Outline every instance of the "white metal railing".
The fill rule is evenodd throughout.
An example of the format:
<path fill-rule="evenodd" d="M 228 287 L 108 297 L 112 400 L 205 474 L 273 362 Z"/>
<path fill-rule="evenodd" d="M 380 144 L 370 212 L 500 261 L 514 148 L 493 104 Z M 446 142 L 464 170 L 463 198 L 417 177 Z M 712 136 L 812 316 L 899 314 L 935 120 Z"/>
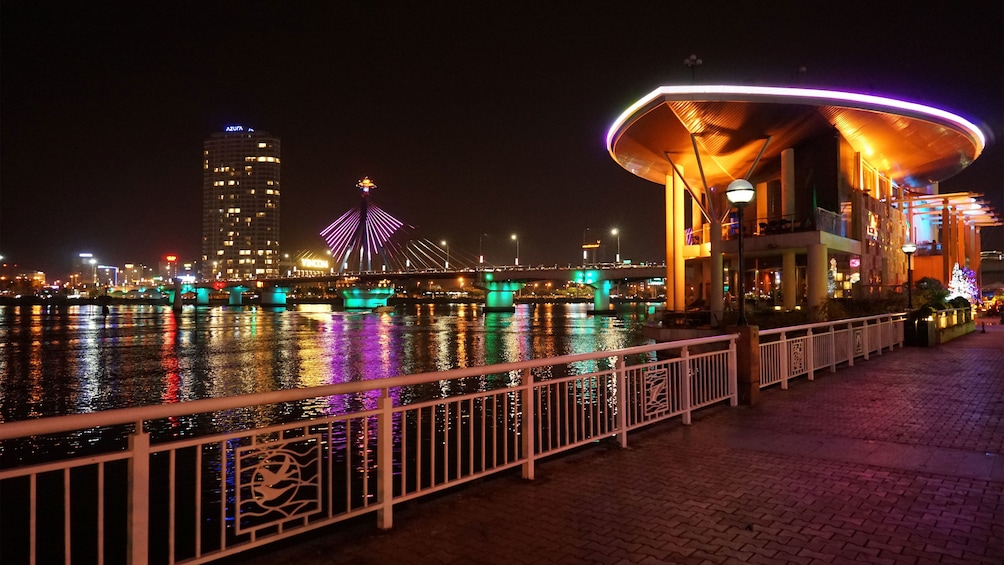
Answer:
<path fill-rule="evenodd" d="M 903 346 L 905 314 L 899 313 L 765 330 L 760 332 L 760 388 L 780 384 L 782 389 L 788 389 L 788 380 L 805 374 L 812 381 L 816 369 L 827 368 L 834 373 L 838 364 L 843 363 L 853 366 L 856 358 L 861 357 L 867 360 L 873 352 L 881 355 L 884 349 L 892 350 L 895 345 Z"/>
<path fill-rule="evenodd" d="M 4 562 L 70 562 L 195 563 L 208 561 L 374 511 L 381 528 L 392 527 L 393 505 L 507 469 L 520 468 L 523 477 L 532 479 L 536 460 L 614 435 L 626 447 L 628 431 L 677 415 L 690 424 L 692 410 L 719 402 L 737 403 L 735 334 L 624 349 L 325 386 L 0 424 L 0 455 L 15 462 L 0 470 L 0 559 Z M 327 416 L 299 420 L 279 408 L 319 399 L 338 405 Z M 246 426 L 236 413 L 283 412 L 291 420 Z M 37 445 L 54 446 L 55 459 L 18 466 L 18 454 L 32 453 Z M 430 388 L 449 391 L 415 403 L 403 399 L 402 390 Z"/>

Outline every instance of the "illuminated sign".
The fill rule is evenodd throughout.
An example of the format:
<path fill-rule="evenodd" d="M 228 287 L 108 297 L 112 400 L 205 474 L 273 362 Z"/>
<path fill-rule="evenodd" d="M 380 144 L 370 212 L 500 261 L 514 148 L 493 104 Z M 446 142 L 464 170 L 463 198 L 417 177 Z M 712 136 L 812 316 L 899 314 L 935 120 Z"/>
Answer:
<path fill-rule="evenodd" d="M 175 255 L 168 255 L 167 254 L 166 259 L 169 262 L 173 262 L 177 261 L 177 256 Z"/>
<path fill-rule="evenodd" d="M 81 258 L 89 258 L 93 257 L 93 254 L 91 253 L 79 253 L 78 257 L 79 256 Z"/>
<path fill-rule="evenodd" d="M 309 269 L 329 269 L 329 264 L 327 260 L 314 259 L 302 258 L 300 262 L 301 267 Z"/>
<path fill-rule="evenodd" d="M 239 125 L 230 125 L 225 127 L 225 132 L 239 132 L 244 130 L 243 126 Z"/>
<path fill-rule="evenodd" d="M 585 249 L 595 249 L 600 247 L 601 243 L 598 239 L 595 243 L 586 243 L 582 244 L 582 248 Z"/>

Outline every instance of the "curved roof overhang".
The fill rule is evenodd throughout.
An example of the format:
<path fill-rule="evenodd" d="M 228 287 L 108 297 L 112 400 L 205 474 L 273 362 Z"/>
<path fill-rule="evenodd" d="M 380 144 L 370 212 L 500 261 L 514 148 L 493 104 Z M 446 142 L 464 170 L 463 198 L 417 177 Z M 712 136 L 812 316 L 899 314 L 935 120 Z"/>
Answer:
<path fill-rule="evenodd" d="M 999 226 L 1003 225 L 998 217 L 996 212 L 980 193 L 949 193 L 945 194 L 916 194 L 904 196 L 897 204 L 901 209 L 909 209 L 911 215 L 924 215 L 931 216 L 930 222 L 934 225 L 941 225 L 941 220 L 944 209 L 948 206 L 957 213 L 961 214 L 966 224 L 981 227 Z"/>
<path fill-rule="evenodd" d="M 987 141 L 983 132 L 970 121 L 941 109 L 893 99 L 847 92 L 797 88 L 718 85 L 662 86 L 632 105 L 612 125 L 607 136 L 607 150 L 623 168 L 641 177 L 663 185 L 673 163 L 684 168 L 687 177 L 696 178 L 701 164 L 708 186 L 722 186 L 735 179 L 747 176 L 758 155 L 763 151 L 757 170 L 771 170 L 771 163 L 779 160 L 781 151 L 830 132 L 838 132 L 865 160 L 899 185 L 924 186 L 946 179 L 962 170 L 980 155 Z M 694 153 L 697 145 L 700 163 Z"/>

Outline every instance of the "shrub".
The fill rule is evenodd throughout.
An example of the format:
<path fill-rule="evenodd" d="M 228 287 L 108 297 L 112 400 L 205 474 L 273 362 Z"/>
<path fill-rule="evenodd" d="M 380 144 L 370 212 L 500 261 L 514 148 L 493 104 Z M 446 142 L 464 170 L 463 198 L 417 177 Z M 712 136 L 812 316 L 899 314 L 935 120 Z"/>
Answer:
<path fill-rule="evenodd" d="M 968 308 L 972 306 L 969 300 L 962 296 L 958 296 L 948 301 L 948 304 L 953 308 Z"/>
<path fill-rule="evenodd" d="M 908 319 L 911 320 L 925 319 L 926 318 L 933 315 L 937 309 L 929 305 L 924 305 L 908 313 Z"/>
<path fill-rule="evenodd" d="M 914 302 L 922 304 L 929 303 L 937 304 L 942 303 L 948 297 L 949 292 L 938 279 L 928 277 L 924 277 L 915 282 L 915 287 Z"/>

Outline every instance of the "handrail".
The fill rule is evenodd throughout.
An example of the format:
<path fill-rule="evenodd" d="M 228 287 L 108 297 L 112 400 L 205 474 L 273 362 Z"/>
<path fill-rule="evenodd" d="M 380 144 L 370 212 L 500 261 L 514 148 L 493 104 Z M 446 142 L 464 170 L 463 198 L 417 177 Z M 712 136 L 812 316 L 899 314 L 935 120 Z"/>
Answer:
<path fill-rule="evenodd" d="M 608 351 L 565 355 L 565 356 L 469 367 L 376 379 L 310 387 L 196 400 L 174 403 L 115 409 L 90 413 L 56 416 L 10 422 L 0 424 L 0 440 L 73 431 L 93 427 L 132 424 L 137 422 L 229 410 L 255 405 L 290 402 L 320 397 L 423 384 L 432 382 L 578 362 L 615 356 L 628 356 L 663 350 L 669 350 L 737 338 L 737 334 L 723 334 L 714 336 L 663 343 L 659 343 Z"/>
<path fill-rule="evenodd" d="M 879 319 L 901 317 L 905 318 L 908 314 L 904 312 L 876 315 L 864 317 L 821 322 L 763 330 L 759 332 L 760 336 L 779 334 L 783 332 L 791 332 L 840 325 L 851 325 L 857 322 L 866 322 Z"/>

